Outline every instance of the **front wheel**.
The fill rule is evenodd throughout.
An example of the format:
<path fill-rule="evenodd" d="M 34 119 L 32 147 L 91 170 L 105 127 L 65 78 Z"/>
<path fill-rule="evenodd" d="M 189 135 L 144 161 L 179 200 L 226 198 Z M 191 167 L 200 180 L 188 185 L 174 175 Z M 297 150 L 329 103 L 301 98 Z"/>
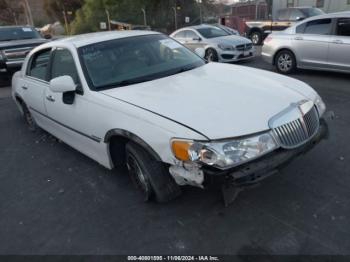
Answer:
<path fill-rule="evenodd" d="M 158 161 L 151 156 L 146 150 L 137 144 L 130 142 L 126 146 L 126 161 L 129 174 L 132 180 L 136 186 L 142 194 L 144 201 L 149 201 L 153 196 L 159 202 L 167 202 L 177 197 L 182 193 L 179 187 L 175 182 L 162 162 Z"/>
<path fill-rule="evenodd" d="M 218 60 L 218 55 L 216 51 L 214 49 L 210 48 L 206 51 L 205 56 L 205 60 L 209 62 L 218 62 L 219 58 Z"/>
<path fill-rule="evenodd" d="M 276 68 L 279 73 L 285 74 L 289 74 L 296 70 L 296 60 L 294 55 L 291 51 L 287 50 L 282 50 L 276 55 L 275 62 Z"/>

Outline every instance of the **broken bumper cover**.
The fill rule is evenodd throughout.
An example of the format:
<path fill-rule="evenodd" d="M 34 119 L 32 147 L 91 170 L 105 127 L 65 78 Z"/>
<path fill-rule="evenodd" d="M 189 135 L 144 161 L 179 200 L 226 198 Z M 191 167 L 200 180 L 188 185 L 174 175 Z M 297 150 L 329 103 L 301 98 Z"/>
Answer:
<path fill-rule="evenodd" d="M 203 168 L 205 179 L 205 186 L 220 185 L 226 183 L 230 183 L 239 186 L 254 184 L 276 173 L 283 167 L 296 157 L 309 151 L 322 140 L 328 138 L 329 133 L 328 129 L 328 125 L 325 119 L 320 119 L 320 127 L 317 134 L 307 143 L 301 147 L 291 150 L 279 149 L 263 157 L 256 160 L 234 168 L 224 171 L 209 167 Z"/>

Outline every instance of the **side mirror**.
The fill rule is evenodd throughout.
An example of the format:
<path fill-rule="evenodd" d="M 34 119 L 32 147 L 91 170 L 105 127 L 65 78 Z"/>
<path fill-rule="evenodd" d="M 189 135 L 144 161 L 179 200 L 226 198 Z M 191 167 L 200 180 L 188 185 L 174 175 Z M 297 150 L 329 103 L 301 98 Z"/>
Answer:
<path fill-rule="evenodd" d="M 296 17 L 296 21 L 301 21 L 305 19 L 305 17 Z"/>
<path fill-rule="evenodd" d="M 199 41 L 203 40 L 199 37 L 196 37 L 191 40 L 195 41 Z"/>
<path fill-rule="evenodd" d="M 50 81 L 50 88 L 52 92 L 58 93 L 62 93 L 74 91 L 76 90 L 76 85 L 73 80 L 71 76 L 69 76 L 65 75 L 65 76 L 56 77 Z"/>
<path fill-rule="evenodd" d="M 195 51 L 196 54 L 202 58 L 206 57 L 205 56 L 205 49 L 203 48 L 196 48 Z"/>

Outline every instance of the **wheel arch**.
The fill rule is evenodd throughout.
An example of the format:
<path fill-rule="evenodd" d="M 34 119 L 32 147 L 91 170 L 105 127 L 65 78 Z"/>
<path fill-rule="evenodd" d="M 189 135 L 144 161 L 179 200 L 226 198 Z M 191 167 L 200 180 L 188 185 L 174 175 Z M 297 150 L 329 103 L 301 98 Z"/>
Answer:
<path fill-rule="evenodd" d="M 137 144 L 147 151 L 156 161 L 162 162 L 162 160 L 158 153 L 146 142 L 141 138 L 135 134 L 127 130 L 121 129 L 115 128 L 117 129 L 112 129 L 107 132 L 104 138 L 104 142 L 108 145 L 109 155 L 111 162 L 113 166 L 117 165 L 121 165 L 125 164 L 125 150 L 126 144 L 130 141 Z"/>
<path fill-rule="evenodd" d="M 276 66 L 276 58 L 278 54 L 282 51 L 288 51 L 292 53 L 295 59 L 296 65 L 297 67 L 298 65 L 298 60 L 296 54 L 291 48 L 287 47 L 282 47 L 280 48 L 274 53 L 272 62 L 274 66 L 275 64 Z"/>

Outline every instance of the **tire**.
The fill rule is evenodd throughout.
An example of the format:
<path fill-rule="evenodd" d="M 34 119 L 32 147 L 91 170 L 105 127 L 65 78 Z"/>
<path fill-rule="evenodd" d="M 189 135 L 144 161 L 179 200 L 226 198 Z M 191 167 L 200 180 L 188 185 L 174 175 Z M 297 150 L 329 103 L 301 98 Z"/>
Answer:
<path fill-rule="evenodd" d="M 219 60 L 218 55 L 216 51 L 217 50 L 215 50 L 211 48 L 210 48 L 206 50 L 205 56 L 205 60 L 209 62 L 218 62 Z"/>
<path fill-rule="evenodd" d="M 140 146 L 132 142 L 128 142 L 126 146 L 126 160 L 129 173 L 131 178 L 134 183 L 140 190 L 143 196 L 144 201 L 149 201 L 154 197 L 156 201 L 162 203 L 167 202 L 176 198 L 181 194 L 181 190 L 174 180 L 171 176 L 163 163 L 158 161 L 151 156 L 147 151 Z"/>
<path fill-rule="evenodd" d="M 261 45 L 262 43 L 262 33 L 258 31 L 255 31 L 251 33 L 250 38 L 253 44 L 256 45 Z"/>
<path fill-rule="evenodd" d="M 35 121 L 26 105 L 23 102 L 22 105 L 23 115 L 26 125 L 27 125 L 29 130 L 33 132 L 37 131 L 38 129 L 38 127 Z"/>
<path fill-rule="evenodd" d="M 287 50 L 282 50 L 276 55 L 275 60 L 275 65 L 278 72 L 282 74 L 290 74 L 294 72 L 296 68 L 296 60 L 294 55 L 291 51 Z"/>

